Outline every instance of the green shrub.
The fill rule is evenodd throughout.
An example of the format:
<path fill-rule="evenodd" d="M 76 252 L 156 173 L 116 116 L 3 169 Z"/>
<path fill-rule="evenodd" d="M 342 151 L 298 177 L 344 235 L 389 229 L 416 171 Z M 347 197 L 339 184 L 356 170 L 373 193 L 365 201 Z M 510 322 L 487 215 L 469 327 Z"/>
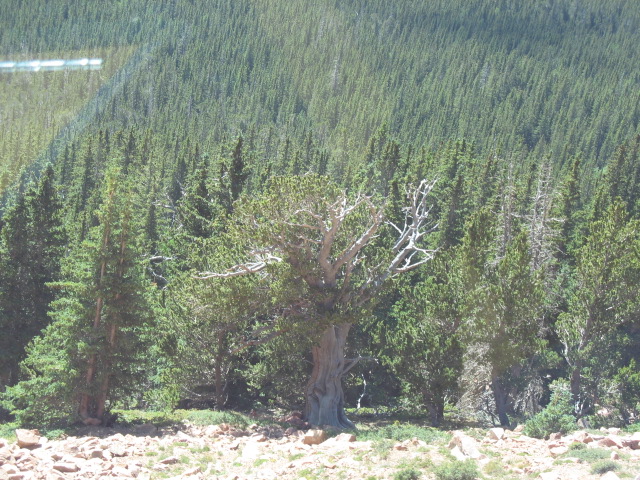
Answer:
<path fill-rule="evenodd" d="M 574 442 L 569 445 L 569 450 L 571 451 L 582 450 L 587 448 L 586 444 L 579 442 Z"/>
<path fill-rule="evenodd" d="M 610 451 L 606 449 L 600 448 L 582 448 L 584 449 L 571 450 L 567 452 L 566 456 L 579 459 L 585 462 L 590 463 L 600 460 L 607 459 L 610 457 Z"/>
<path fill-rule="evenodd" d="M 373 441 L 372 446 L 373 452 L 383 460 L 387 459 L 392 448 L 394 443 L 392 440 L 385 438 L 377 438 Z"/>
<path fill-rule="evenodd" d="M 590 428 L 597 430 L 603 427 L 605 428 L 614 427 L 623 428 L 625 425 L 623 421 L 623 417 L 619 409 L 614 407 L 609 407 L 610 412 L 606 415 L 595 414 L 586 416 L 585 419 Z"/>
<path fill-rule="evenodd" d="M 475 480 L 479 475 L 476 463 L 471 459 L 463 461 L 454 460 L 440 465 L 434 469 L 434 473 L 437 480 Z"/>
<path fill-rule="evenodd" d="M 119 425 L 128 426 L 139 425 L 149 423 L 158 426 L 165 426 L 180 423 L 181 419 L 179 415 L 175 412 L 157 411 L 125 410 L 115 409 L 110 412 L 115 415 L 116 421 Z"/>
<path fill-rule="evenodd" d="M 195 425 L 203 426 L 210 425 L 216 425 L 224 423 L 231 425 L 238 428 L 245 428 L 254 422 L 247 416 L 235 412 L 204 410 L 196 410 L 188 411 L 178 410 L 177 412 L 186 420 Z"/>
<path fill-rule="evenodd" d="M 640 432 L 640 422 L 639 422 L 632 424 L 625 428 L 625 431 L 629 433 L 631 433 Z"/>
<path fill-rule="evenodd" d="M 50 440 L 54 440 L 62 438 L 66 435 L 66 431 L 62 429 L 52 429 L 48 430 L 45 430 L 41 431 L 42 435 L 46 437 L 46 438 Z"/>
<path fill-rule="evenodd" d="M 552 433 L 558 432 L 565 434 L 570 432 L 576 429 L 575 419 L 572 414 L 573 410 L 570 391 L 567 382 L 561 381 L 556 381 L 551 386 L 552 393 L 550 402 L 544 410 L 531 418 L 526 423 L 523 432 L 525 435 L 536 438 L 546 438 Z"/>
<path fill-rule="evenodd" d="M 421 473 L 417 470 L 413 468 L 406 468 L 399 471 L 394 474 L 393 479 L 396 480 L 417 480 L 421 477 Z"/>
<path fill-rule="evenodd" d="M 0 424 L 0 438 L 3 438 L 11 442 L 15 441 L 15 429 L 20 428 L 19 424 L 16 422 L 9 423 Z"/>
<path fill-rule="evenodd" d="M 591 472 L 592 474 L 596 474 L 601 475 L 610 471 L 614 471 L 618 469 L 619 465 L 615 462 L 611 460 L 604 460 L 596 463 L 592 465 Z"/>

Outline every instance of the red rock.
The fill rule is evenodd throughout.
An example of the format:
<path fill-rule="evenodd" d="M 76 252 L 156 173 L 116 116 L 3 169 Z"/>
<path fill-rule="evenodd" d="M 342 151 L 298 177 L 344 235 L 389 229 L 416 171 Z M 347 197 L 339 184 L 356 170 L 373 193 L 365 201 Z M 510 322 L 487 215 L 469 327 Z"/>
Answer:
<path fill-rule="evenodd" d="M 478 449 L 476 440 L 469 436 L 461 432 L 457 431 L 453 433 L 453 437 L 449 444 L 449 448 L 454 448 L 452 447 L 457 446 L 462 454 L 467 458 L 480 459 L 484 457 L 479 451 Z"/>
<path fill-rule="evenodd" d="M 171 456 L 159 461 L 160 464 L 167 465 L 175 464 L 179 462 L 179 458 L 178 458 L 174 456 Z"/>
<path fill-rule="evenodd" d="M 623 446 L 622 442 L 620 438 L 613 435 L 610 435 L 596 442 L 598 446 L 606 447 L 610 447 L 623 448 Z"/>
<path fill-rule="evenodd" d="M 574 441 L 586 444 L 594 441 L 593 439 L 588 432 L 584 431 L 580 431 L 573 434 L 573 439 Z"/>
<path fill-rule="evenodd" d="M 342 434 L 338 434 L 335 438 L 336 442 L 343 442 L 347 443 L 356 441 L 356 436 L 352 434 L 348 433 L 340 433 Z"/>
<path fill-rule="evenodd" d="M 17 439 L 17 443 L 20 448 L 33 448 L 39 445 L 40 439 L 40 435 L 38 430 L 34 430 L 16 429 L 15 432 Z"/>
<path fill-rule="evenodd" d="M 568 446 L 560 445 L 550 448 L 549 450 L 552 456 L 556 457 L 563 454 L 567 453 L 569 450 Z"/>
<path fill-rule="evenodd" d="M 639 438 L 629 437 L 621 439 L 621 442 L 624 447 L 627 447 L 633 450 L 640 450 L 640 436 Z"/>
<path fill-rule="evenodd" d="M 202 472 L 201 468 L 199 467 L 196 467 L 189 469 L 182 472 L 182 476 L 192 476 Z"/>
<path fill-rule="evenodd" d="M 307 445 L 317 445 L 323 443 L 327 438 L 327 433 L 323 430 L 308 430 L 303 438 L 303 443 Z"/>
<path fill-rule="evenodd" d="M 80 470 L 78 466 L 74 463 L 68 462 L 57 462 L 53 465 L 53 469 L 57 470 L 61 472 L 70 473 L 76 472 Z"/>
<path fill-rule="evenodd" d="M 221 428 L 217 425 L 209 425 L 204 429 L 203 434 L 206 436 L 210 437 L 214 437 L 219 435 L 223 432 Z"/>
<path fill-rule="evenodd" d="M 18 473 L 20 471 L 13 465 L 4 465 L 2 469 L 3 472 L 10 475 Z"/>
<path fill-rule="evenodd" d="M 111 471 L 111 475 L 119 477 L 130 478 L 134 478 L 134 476 L 128 469 L 123 466 L 114 466 L 112 470 Z"/>
<path fill-rule="evenodd" d="M 264 434 L 258 433 L 254 434 L 250 437 L 250 440 L 255 442 L 259 442 L 259 443 L 268 441 L 268 436 L 267 438 Z"/>
<path fill-rule="evenodd" d="M 0 466 L 11 461 L 12 456 L 11 451 L 7 448 L 1 448 L 0 451 Z"/>
<path fill-rule="evenodd" d="M 112 444 L 109 448 L 108 450 L 114 458 L 115 457 L 123 457 L 127 455 L 127 448 L 125 445 L 121 444 Z"/>

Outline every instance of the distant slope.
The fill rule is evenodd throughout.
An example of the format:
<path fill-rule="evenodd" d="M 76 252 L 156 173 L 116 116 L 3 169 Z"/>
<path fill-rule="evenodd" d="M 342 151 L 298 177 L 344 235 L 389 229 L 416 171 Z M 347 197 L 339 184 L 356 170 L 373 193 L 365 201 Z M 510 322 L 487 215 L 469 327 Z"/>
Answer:
<path fill-rule="evenodd" d="M 202 143 L 252 128 L 263 130 L 273 128 L 281 135 L 299 137 L 309 131 L 335 151 L 362 149 L 373 132 L 385 123 L 402 142 L 436 145 L 451 138 L 466 137 L 482 148 L 520 149 L 543 154 L 553 150 L 557 163 L 574 153 L 583 152 L 587 160 L 600 166 L 618 145 L 637 132 L 640 121 L 640 72 L 638 68 L 640 3 L 623 0 L 551 0 L 528 2 L 509 0 L 390 1 L 214 0 L 199 2 L 184 0 L 169 1 L 61 2 L 0 0 L 3 27 L 0 31 L 0 57 L 35 57 L 81 49 L 91 54 L 112 47 L 146 47 L 150 52 L 146 64 L 123 83 L 121 92 L 99 108 L 91 128 L 151 127 L 158 135 L 198 138 Z M 33 98 L 28 94 L 22 106 L 8 101 L 16 92 L 5 88 L 0 91 L 0 143 L 12 141 L 14 120 Z M 58 84 L 42 86 L 37 79 L 32 86 L 57 97 L 60 88 L 71 90 L 68 101 L 88 102 L 81 92 L 89 91 L 86 75 L 68 75 Z M 35 125 L 32 135 L 51 138 L 59 125 Z M 5 153 L 2 163 L 12 162 Z"/>

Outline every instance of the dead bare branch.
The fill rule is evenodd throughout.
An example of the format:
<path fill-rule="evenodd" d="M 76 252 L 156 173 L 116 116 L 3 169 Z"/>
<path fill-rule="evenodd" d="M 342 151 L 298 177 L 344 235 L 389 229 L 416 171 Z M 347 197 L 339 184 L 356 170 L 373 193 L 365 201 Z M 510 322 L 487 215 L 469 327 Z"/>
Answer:
<path fill-rule="evenodd" d="M 202 272 L 193 278 L 200 279 L 223 278 L 228 278 L 257 273 L 263 270 L 268 264 L 282 262 L 282 258 L 269 254 L 264 257 L 254 262 L 250 262 L 236 265 L 228 269 L 224 273 L 208 272 Z"/>

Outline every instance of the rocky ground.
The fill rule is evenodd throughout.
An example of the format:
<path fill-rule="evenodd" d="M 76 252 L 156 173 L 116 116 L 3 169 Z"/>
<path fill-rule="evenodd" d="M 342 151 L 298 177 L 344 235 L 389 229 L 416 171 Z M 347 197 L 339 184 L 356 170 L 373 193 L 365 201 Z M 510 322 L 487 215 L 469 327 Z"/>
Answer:
<path fill-rule="evenodd" d="M 50 440 L 33 430 L 17 430 L 15 443 L 0 439 L 0 479 L 21 480 L 37 479 L 56 480 L 117 478 L 146 480 L 165 478 L 190 480 L 205 479 L 312 479 L 325 478 L 369 480 L 388 479 L 436 478 L 436 465 L 448 464 L 455 468 L 455 459 L 476 461 L 481 478 L 561 480 L 566 479 L 640 479 L 640 433 L 624 434 L 616 429 L 594 432 L 580 431 L 567 436 L 555 435 L 549 440 L 539 440 L 527 437 L 519 432 L 499 429 L 455 431 L 440 440 L 429 443 L 416 438 L 399 441 L 380 439 L 361 441 L 354 434 L 344 433 L 328 437 L 325 431 L 253 425 L 244 431 L 225 424 L 201 427 L 192 425 L 160 430 L 149 423 L 128 429 L 91 428 L 65 438 Z"/>

